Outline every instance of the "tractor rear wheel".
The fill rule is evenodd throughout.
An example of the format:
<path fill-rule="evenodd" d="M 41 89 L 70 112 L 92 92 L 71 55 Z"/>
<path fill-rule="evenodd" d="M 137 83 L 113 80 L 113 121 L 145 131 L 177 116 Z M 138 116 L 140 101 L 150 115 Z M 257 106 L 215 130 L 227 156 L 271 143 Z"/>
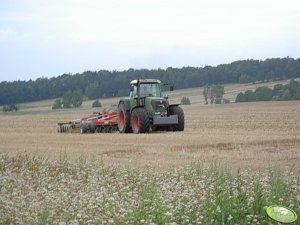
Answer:
<path fill-rule="evenodd" d="M 133 110 L 131 116 L 131 126 L 134 133 L 145 133 L 149 132 L 150 126 L 150 120 L 147 111 L 143 108 L 137 108 Z"/>
<path fill-rule="evenodd" d="M 173 106 L 175 107 L 170 107 L 170 114 L 173 115 L 177 115 L 178 117 L 178 123 L 177 125 L 173 125 L 173 131 L 182 131 L 184 130 L 185 122 L 184 117 L 184 113 L 181 107 L 177 106 Z"/>
<path fill-rule="evenodd" d="M 118 107 L 118 128 L 120 133 L 131 133 L 132 131 L 131 127 L 130 126 L 130 111 L 127 111 L 123 102 L 121 102 Z"/>

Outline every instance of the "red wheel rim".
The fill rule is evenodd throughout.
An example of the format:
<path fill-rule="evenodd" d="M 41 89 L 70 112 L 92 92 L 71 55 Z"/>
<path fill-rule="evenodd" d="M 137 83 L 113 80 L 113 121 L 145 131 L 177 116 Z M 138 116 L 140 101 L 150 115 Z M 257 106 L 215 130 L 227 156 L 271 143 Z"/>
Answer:
<path fill-rule="evenodd" d="M 133 122 L 133 127 L 135 131 L 138 131 L 139 127 L 139 120 L 137 115 L 134 115 Z"/>
<path fill-rule="evenodd" d="M 124 115 L 123 111 L 120 111 L 119 119 L 119 123 L 120 129 L 123 129 L 124 125 Z"/>

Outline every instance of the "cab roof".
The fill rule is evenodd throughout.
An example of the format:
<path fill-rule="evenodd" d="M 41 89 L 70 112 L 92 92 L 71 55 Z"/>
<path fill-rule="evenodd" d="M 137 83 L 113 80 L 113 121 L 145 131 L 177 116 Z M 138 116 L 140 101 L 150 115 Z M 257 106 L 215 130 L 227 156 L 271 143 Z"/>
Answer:
<path fill-rule="evenodd" d="M 160 80 L 156 79 L 140 79 L 138 80 L 133 80 L 129 83 L 135 85 L 139 82 L 138 81 L 141 83 L 156 83 L 160 84 L 162 82 Z"/>

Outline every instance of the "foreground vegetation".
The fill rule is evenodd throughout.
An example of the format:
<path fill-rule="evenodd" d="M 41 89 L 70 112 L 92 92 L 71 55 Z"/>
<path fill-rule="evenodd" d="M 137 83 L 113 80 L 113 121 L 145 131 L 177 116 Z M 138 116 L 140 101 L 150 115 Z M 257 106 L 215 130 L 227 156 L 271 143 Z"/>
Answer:
<path fill-rule="evenodd" d="M 300 213 L 300 180 L 299 173 L 294 173 L 293 170 L 280 171 L 272 168 L 255 173 L 247 170 L 239 171 L 234 174 L 228 170 L 215 165 L 205 169 L 198 162 L 184 168 L 165 172 L 158 172 L 151 169 L 146 169 L 105 166 L 100 159 L 80 157 L 76 160 L 70 160 L 66 154 L 62 154 L 54 160 L 41 156 L 37 156 L 24 153 L 14 156 L 0 154 L 0 224 L 141 224 L 259 224 L 278 224 L 265 216 L 264 207 L 273 204 L 281 204 L 293 208 L 296 212 Z"/>

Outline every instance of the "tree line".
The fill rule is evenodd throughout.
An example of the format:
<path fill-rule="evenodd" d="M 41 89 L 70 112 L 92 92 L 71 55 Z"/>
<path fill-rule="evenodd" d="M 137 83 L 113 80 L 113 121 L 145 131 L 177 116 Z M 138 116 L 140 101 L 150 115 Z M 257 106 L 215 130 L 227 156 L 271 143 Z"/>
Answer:
<path fill-rule="evenodd" d="M 105 70 L 95 71 L 87 71 L 82 73 L 72 74 L 64 74 L 60 76 L 51 78 L 39 78 L 35 80 L 7 82 L 5 81 L 0 83 L 0 105 L 27 102 L 48 99 L 59 98 L 68 92 L 79 92 L 89 99 L 98 99 L 107 97 L 128 95 L 129 91 L 129 82 L 134 79 L 143 78 L 150 78 L 159 79 L 164 83 L 170 83 L 177 89 L 195 87 L 199 87 L 207 85 L 233 83 L 245 83 L 268 80 L 277 80 L 300 77 L 300 59 L 288 58 L 275 58 L 263 60 L 241 60 L 233 62 L 229 64 L 222 64 L 217 66 L 191 67 L 159 69 L 150 70 L 146 69 L 138 69 L 140 70 L 131 69 L 124 71 L 109 71 Z"/>
<path fill-rule="evenodd" d="M 265 86 L 256 88 L 254 91 L 250 90 L 248 90 L 244 93 L 242 92 L 237 95 L 235 103 L 236 102 L 244 102 L 265 101 L 272 101 L 270 100 L 277 101 L 296 100 L 300 100 L 300 82 L 292 79 L 287 85 L 279 84 L 275 85 L 273 89 Z"/>

